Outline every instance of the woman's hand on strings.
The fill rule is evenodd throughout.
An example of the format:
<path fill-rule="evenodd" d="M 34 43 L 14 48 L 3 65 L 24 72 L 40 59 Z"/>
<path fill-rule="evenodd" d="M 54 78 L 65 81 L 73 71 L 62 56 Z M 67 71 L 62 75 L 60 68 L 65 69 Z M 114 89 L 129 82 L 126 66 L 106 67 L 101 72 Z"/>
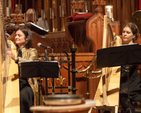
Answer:
<path fill-rule="evenodd" d="M 15 61 L 16 61 L 17 58 L 14 54 L 9 48 L 7 51 L 7 55 Z"/>

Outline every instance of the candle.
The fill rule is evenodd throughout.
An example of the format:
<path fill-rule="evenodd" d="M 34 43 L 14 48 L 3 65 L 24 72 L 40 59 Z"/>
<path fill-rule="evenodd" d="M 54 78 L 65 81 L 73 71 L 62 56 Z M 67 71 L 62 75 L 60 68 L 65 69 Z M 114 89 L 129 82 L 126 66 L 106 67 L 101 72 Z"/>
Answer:
<path fill-rule="evenodd" d="M 55 14 L 54 13 L 54 8 L 50 8 L 50 19 L 54 19 Z"/>
<path fill-rule="evenodd" d="M 43 10 L 41 10 L 41 16 L 44 20 L 45 18 L 45 11 Z"/>
<path fill-rule="evenodd" d="M 28 14 L 25 13 L 25 22 L 28 22 Z"/>
<path fill-rule="evenodd" d="M 19 12 L 20 13 L 22 13 L 22 4 L 18 4 Z"/>
<path fill-rule="evenodd" d="M 88 10 L 87 5 L 88 5 L 88 1 L 85 1 L 85 11 L 87 11 Z"/>
<path fill-rule="evenodd" d="M 113 18 L 113 6 L 109 5 L 108 5 L 106 6 L 105 7 L 105 13 L 109 18 Z"/>
<path fill-rule="evenodd" d="M 35 16 L 37 22 L 38 19 L 38 11 L 35 11 Z"/>
<path fill-rule="evenodd" d="M 55 14 L 54 13 L 54 8 L 52 8 L 52 18 L 54 19 Z"/>
<path fill-rule="evenodd" d="M 62 17 L 62 6 L 59 6 L 60 17 Z"/>
<path fill-rule="evenodd" d="M 8 7 L 6 7 L 6 16 L 9 17 L 10 15 L 10 8 Z"/>
<path fill-rule="evenodd" d="M 62 15 L 63 18 L 65 14 L 64 11 L 65 13 L 64 7 L 63 5 L 61 9 Z"/>

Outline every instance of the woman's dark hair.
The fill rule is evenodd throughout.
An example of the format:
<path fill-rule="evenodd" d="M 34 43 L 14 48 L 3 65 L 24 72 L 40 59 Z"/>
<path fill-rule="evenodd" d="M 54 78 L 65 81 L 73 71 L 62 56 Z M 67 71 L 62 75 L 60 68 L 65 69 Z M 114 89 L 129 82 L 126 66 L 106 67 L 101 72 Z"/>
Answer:
<path fill-rule="evenodd" d="M 133 38 L 133 42 L 137 41 L 139 34 L 139 30 L 136 24 L 135 24 L 131 22 L 129 23 L 128 23 L 123 27 L 129 27 L 131 30 L 133 34 L 134 36 L 135 34 L 135 38 Z"/>
<path fill-rule="evenodd" d="M 32 38 L 30 29 L 28 29 L 28 28 L 24 26 L 20 26 L 20 27 L 16 29 L 16 32 L 19 30 L 23 32 L 25 36 L 25 40 L 27 37 L 28 39 L 25 43 L 25 48 L 28 49 L 32 47 L 33 38 L 32 40 Z M 18 47 L 17 44 L 16 46 Z"/>

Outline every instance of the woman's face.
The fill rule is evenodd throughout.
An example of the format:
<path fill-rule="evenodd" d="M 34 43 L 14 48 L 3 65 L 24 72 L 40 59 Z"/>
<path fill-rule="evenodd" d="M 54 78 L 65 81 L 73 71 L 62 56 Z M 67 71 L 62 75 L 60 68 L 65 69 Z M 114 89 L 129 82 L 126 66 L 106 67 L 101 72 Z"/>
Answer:
<path fill-rule="evenodd" d="M 122 35 L 122 44 L 133 44 L 133 39 L 135 36 L 134 34 L 133 36 L 132 30 L 127 26 L 123 28 Z"/>
<path fill-rule="evenodd" d="M 24 33 L 20 30 L 18 30 L 17 32 L 16 30 L 15 43 L 20 47 L 24 47 L 25 41 L 26 43 L 26 38 Z"/>

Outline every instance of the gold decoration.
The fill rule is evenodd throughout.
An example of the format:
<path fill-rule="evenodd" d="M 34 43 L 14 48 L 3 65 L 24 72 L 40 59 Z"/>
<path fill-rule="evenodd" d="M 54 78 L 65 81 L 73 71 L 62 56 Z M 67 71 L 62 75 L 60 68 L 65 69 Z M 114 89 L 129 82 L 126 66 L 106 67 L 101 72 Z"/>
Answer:
<path fill-rule="evenodd" d="M 106 5 L 106 1 L 104 0 L 94 0 L 93 3 L 93 5 Z"/>
<path fill-rule="evenodd" d="M 72 14 L 76 12 L 83 12 L 84 10 L 84 0 L 74 0 L 76 1 L 72 0 L 71 2 L 71 6 Z"/>
<path fill-rule="evenodd" d="M 63 79 L 61 75 L 59 78 L 56 79 L 59 80 L 61 85 L 62 85 L 64 80 L 66 79 L 64 77 Z"/>

